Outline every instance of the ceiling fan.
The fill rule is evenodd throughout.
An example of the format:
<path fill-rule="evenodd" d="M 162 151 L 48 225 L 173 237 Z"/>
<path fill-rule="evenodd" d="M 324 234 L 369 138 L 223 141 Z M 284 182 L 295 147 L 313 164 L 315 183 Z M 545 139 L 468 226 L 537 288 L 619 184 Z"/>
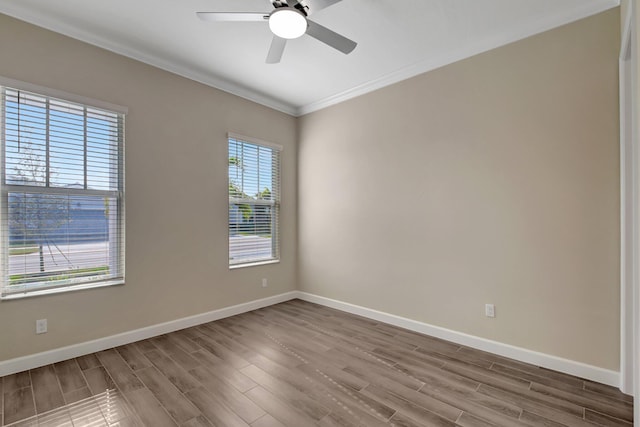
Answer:
<path fill-rule="evenodd" d="M 273 39 L 265 62 L 270 64 L 277 63 L 281 60 L 287 40 L 294 39 L 306 34 L 347 55 L 356 48 L 357 43 L 315 22 L 308 19 L 309 15 L 334 4 L 342 0 L 271 0 L 274 10 L 270 12 L 197 12 L 197 16 L 203 21 L 224 22 L 267 22 L 273 34 Z"/>

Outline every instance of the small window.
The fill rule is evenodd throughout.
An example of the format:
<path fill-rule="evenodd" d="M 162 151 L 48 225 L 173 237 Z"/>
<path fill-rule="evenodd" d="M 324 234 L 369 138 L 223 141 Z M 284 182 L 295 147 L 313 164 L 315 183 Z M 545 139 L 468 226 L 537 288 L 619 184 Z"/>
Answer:
<path fill-rule="evenodd" d="M 229 266 L 238 266 L 279 260 L 279 248 L 278 223 L 280 204 L 280 159 L 281 147 L 274 145 L 230 134 L 228 140 L 229 234 Z"/>
<path fill-rule="evenodd" d="M 1 297 L 8 298 L 124 282 L 124 171 L 123 164 L 124 114 L 1 85 L 1 163 L 2 190 L 0 202 L 0 235 L 2 268 Z"/>

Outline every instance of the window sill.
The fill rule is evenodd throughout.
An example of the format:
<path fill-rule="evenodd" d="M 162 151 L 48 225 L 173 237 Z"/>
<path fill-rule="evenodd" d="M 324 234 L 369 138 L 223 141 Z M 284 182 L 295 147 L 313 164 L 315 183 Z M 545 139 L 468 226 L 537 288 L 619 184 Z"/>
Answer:
<path fill-rule="evenodd" d="M 124 280 L 112 280 L 114 281 L 109 281 L 86 284 L 82 284 L 63 287 L 29 291 L 5 295 L 0 297 L 0 301 L 6 301 L 40 296 L 57 294 L 75 291 L 98 288 L 121 285 L 124 285 Z"/>
<path fill-rule="evenodd" d="M 229 265 L 229 269 L 232 270 L 248 267 L 262 266 L 264 265 L 277 264 L 281 262 L 278 258 L 277 260 L 259 261 L 239 264 Z"/>

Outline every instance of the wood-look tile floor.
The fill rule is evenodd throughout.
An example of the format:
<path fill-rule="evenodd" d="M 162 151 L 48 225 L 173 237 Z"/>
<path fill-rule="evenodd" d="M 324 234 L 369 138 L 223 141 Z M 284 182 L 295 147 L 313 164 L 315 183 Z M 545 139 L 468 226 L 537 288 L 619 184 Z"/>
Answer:
<path fill-rule="evenodd" d="M 254 427 L 357 426 L 373 427 L 450 426 L 632 426 L 632 398 L 611 387 L 493 355 L 302 301 L 294 300 L 288 302 L 180 331 L 2 378 L 2 425 L 29 426 L 250 426 Z"/>

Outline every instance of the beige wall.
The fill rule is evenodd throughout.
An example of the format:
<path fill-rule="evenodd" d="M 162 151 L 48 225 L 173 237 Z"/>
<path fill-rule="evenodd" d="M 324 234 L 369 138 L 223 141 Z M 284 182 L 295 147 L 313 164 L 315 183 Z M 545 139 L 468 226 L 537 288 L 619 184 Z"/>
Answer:
<path fill-rule="evenodd" d="M 126 123 L 126 251 L 127 273 L 125 286 L 0 302 L 0 361 L 106 336 L 293 290 L 295 285 L 296 245 L 296 123 L 294 118 L 237 97 L 97 48 L 0 15 L 0 75 L 129 107 Z M 229 271 L 227 257 L 227 159 L 226 132 L 231 131 L 285 145 L 283 159 L 282 260 L 280 264 Z M 49 333 L 35 336 L 35 319 L 48 318 Z M 269 288 L 261 288 L 261 277 L 269 278 Z"/>
<path fill-rule="evenodd" d="M 296 268 L 300 289 L 456 330 L 610 369 L 617 369 L 619 340 L 617 55 L 619 44 L 619 13 L 616 9 L 440 69 L 304 117 L 299 120 L 239 98 L 88 45 L 0 15 L 0 75 L 127 106 L 127 285 L 0 303 L 0 361 L 102 337 L 296 289 Z M 285 145 L 283 165 L 282 264 L 230 271 L 227 267 L 226 132 L 230 130 Z M 35 336 L 34 320 L 49 318 L 49 334 Z M 482 313 L 486 302 L 496 303 L 497 318 L 488 320 Z M 269 278 L 269 288 L 260 288 L 261 277 Z M 300 146 L 296 154 L 296 124 Z M 296 174 L 300 185 L 297 201 Z"/>
<path fill-rule="evenodd" d="M 614 370 L 619 366 L 619 208 L 618 89 L 619 9 L 615 9 L 445 67 L 301 118 L 299 129 L 299 282 L 302 290 L 505 343 Z M 495 303 L 497 316 L 494 320 L 484 316 L 484 303 Z"/>

